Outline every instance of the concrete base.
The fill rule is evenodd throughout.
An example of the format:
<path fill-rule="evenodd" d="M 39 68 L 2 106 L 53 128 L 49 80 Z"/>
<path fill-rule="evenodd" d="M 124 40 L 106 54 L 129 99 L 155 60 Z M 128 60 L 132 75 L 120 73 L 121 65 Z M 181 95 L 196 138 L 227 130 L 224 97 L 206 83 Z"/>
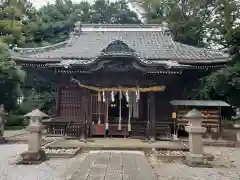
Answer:
<path fill-rule="evenodd" d="M 208 163 L 207 159 L 203 156 L 205 155 L 199 155 L 195 154 L 193 155 L 194 154 L 186 156 L 186 159 L 184 160 L 183 161 L 184 164 L 190 167 L 198 167 L 207 168 L 211 168 L 213 167 L 212 164 Z"/>
<path fill-rule="evenodd" d="M 50 158 L 72 158 L 76 156 L 77 154 L 81 152 L 81 148 L 80 147 L 76 148 L 73 152 L 49 152 L 49 150 L 46 150 L 47 157 Z M 54 147 L 53 149 L 55 149 Z M 57 148 L 56 150 L 58 150 Z"/>
<path fill-rule="evenodd" d="M 148 142 L 152 143 L 156 142 L 155 138 L 154 137 L 150 137 L 150 141 Z"/>
<path fill-rule="evenodd" d="M 173 134 L 172 138 L 173 136 L 173 140 L 179 140 L 178 136 L 175 134 Z"/>
<path fill-rule="evenodd" d="M 236 135 L 238 143 L 239 141 L 240 143 L 240 132 L 237 132 Z"/>
<path fill-rule="evenodd" d="M 6 142 L 6 141 L 5 137 L 0 137 L 0 144 L 5 144 Z"/>
<path fill-rule="evenodd" d="M 197 163 L 193 163 L 186 160 L 183 160 L 183 163 L 188 166 L 191 167 L 206 168 L 213 168 L 213 165 L 208 163 L 201 163 L 203 164 Z"/>
<path fill-rule="evenodd" d="M 39 150 L 38 152 L 28 151 L 24 152 L 19 156 L 21 156 L 21 160 L 18 162 L 16 163 L 18 164 L 22 164 L 26 165 L 33 164 L 39 164 L 48 159 L 46 155 L 44 150 Z"/>

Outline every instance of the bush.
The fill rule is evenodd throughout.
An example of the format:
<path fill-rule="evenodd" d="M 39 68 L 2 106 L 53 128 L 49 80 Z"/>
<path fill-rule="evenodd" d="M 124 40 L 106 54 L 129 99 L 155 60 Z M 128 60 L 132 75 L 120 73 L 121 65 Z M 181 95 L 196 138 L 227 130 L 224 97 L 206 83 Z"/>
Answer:
<path fill-rule="evenodd" d="M 20 115 L 17 115 L 10 113 L 9 114 L 6 118 L 7 118 L 6 126 L 23 126 L 24 124 L 23 125 L 24 119 L 24 117 Z"/>

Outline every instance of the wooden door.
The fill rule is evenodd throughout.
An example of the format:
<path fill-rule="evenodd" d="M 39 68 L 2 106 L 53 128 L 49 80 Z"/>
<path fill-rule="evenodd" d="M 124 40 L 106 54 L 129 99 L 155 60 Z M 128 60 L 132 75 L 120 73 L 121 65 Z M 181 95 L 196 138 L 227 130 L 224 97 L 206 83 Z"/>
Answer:
<path fill-rule="evenodd" d="M 90 97 L 90 103 L 89 103 L 91 110 L 92 123 L 91 128 L 91 134 L 94 135 L 105 135 L 106 130 L 105 127 L 106 112 L 107 104 L 106 102 L 98 101 L 98 94 L 91 94 Z"/>
<path fill-rule="evenodd" d="M 94 124 L 98 124 L 99 120 L 99 116 L 100 118 L 100 124 L 105 124 L 105 120 L 107 113 L 106 115 L 107 110 L 106 112 L 107 105 L 106 104 L 108 103 L 100 101 L 99 103 L 98 99 L 98 95 L 96 94 L 91 94 L 90 99 L 90 105 L 92 117 L 92 122 L 94 122 Z"/>

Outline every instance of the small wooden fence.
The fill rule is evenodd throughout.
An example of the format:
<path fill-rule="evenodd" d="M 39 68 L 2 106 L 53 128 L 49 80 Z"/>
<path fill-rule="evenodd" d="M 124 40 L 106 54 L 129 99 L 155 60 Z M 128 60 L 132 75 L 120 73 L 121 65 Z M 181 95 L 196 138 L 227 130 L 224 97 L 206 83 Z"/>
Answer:
<path fill-rule="evenodd" d="M 47 134 L 51 135 L 55 135 L 68 136 L 77 138 L 84 134 L 84 135 L 89 136 L 89 128 L 87 124 L 81 123 L 84 122 L 80 120 L 73 117 L 67 117 L 69 118 L 64 117 L 54 118 L 52 120 L 48 121 L 44 121 L 42 124 L 46 126 Z M 130 135 L 131 135 L 132 138 L 143 138 L 147 137 L 152 134 L 151 133 L 146 121 L 134 120 L 131 121 L 131 134 L 128 133 L 128 121 L 123 119 L 122 124 L 122 132 L 119 132 L 117 128 L 118 126 L 118 122 L 114 121 L 115 122 L 111 121 L 109 123 L 109 131 L 110 135 L 120 135 L 126 137 Z M 156 130 L 156 137 L 166 136 L 170 136 L 172 133 L 171 134 L 172 128 L 172 123 L 168 121 L 164 121 L 160 122 L 156 122 L 155 126 Z"/>
<path fill-rule="evenodd" d="M 75 137 L 77 138 L 84 134 L 86 129 L 85 124 L 80 120 L 75 118 L 71 118 L 67 117 L 69 118 L 57 118 L 53 119 L 50 121 L 44 121 L 43 124 L 44 125 L 46 126 L 47 134 L 52 135 L 58 135 L 71 137 Z"/>

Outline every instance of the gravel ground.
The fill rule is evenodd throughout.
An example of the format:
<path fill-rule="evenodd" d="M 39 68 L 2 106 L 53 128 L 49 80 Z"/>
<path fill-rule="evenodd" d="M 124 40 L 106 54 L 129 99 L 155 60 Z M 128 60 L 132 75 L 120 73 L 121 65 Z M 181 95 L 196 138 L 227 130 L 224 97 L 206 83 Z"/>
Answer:
<path fill-rule="evenodd" d="M 43 163 L 39 165 L 15 165 L 15 163 L 18 158 L 18 154 L 26 150 L 27 149 L 27 145 L 23 144 L 13 144 L 11 145 L 1 145 L 0 148 L 0 180 L 65 180 L 69 179 L 72 174 L 72 173 L 77 170 L 73 168 L 76 166 L 74 165 L 80 163 L 83 159 L 85 155 L 80 155 L 72 159 L 52 159 Z"/>
<path fill-rule="evenodd" d="M 214 155 L 216 159 L 215 160 L 214 162 L 215 166 L 214 168 L 192 168 L 185 165 L 180 162 L 171 163 L 167 163 L 159 161 L 157 161 L 151 157 L 150 156 L 150 161 L 152 165 L 154 168 L 155 172 L 159 178 L 159 180 L 240 180 L 240 150 L 239 148 L 235 148 L 213 147 L 205 147 L 205 152 Z"/>
<path fill-rule="evenodd" d="M 0 180 L 67 180 L 79 169 L 77 169 L 86 155 L 87 154 L 83 154 L 71 159 L 52 159 L 39 165 L 15 165 L 16 159 L 17 161 L 18 154 L 26 150 L 28 146 L 25 144 L 13 144 L 9 145 L 0 145 Z M 240 180 L 240 148 L 231 148 L 209 147 L 205 147 L 205 152 L 214 155 L 216 159 L 216 166 L 213 168 L 191 168 L 184 165 L 179 162 L 171 163 L 158 162 L 154 159 L 150 157 L 150 161 L 154 169 L 160 180 Z"/>

